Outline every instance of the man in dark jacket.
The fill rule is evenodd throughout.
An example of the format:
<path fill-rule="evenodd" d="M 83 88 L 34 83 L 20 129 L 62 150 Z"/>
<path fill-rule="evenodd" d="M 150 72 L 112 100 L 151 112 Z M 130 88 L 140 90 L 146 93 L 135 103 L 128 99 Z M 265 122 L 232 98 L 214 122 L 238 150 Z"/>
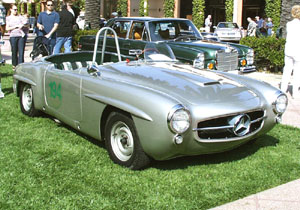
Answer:
<path fill-rule="evenodd" d="M 73 51 L 72 50 L 72 42 L 73 30 L 73 26 L 75 23 L 75 19 L 73 15 L 67 9 L 67 5 L 64 4 L 62 7 L 62 10 L 59 12 L 58 13 L 60 17 L 59 25 L 56 32 L 57 34 L 56 43 L 55 45 L 53 54 L 59 54 L 62 47 L 63 45 L 65 50 L 65 53 Z"/>

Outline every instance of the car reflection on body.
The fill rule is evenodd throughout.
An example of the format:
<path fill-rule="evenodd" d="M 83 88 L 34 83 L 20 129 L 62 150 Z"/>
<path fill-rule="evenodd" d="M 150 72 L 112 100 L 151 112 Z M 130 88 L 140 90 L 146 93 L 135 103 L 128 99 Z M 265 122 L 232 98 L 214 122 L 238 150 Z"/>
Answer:
<path fill-rule="evenodd" d="M 242 32 L 238 25 L 236 23 L 230 22 L 219 22 L 215 29 L 214 33 L 216 33 L 218 37 L 219 37 L 221 41 L 232 41 L 239 42 L 242 37 Z"/>
<path fill-rule="evenodd" d="M 131 50 L 130 54 L 138 59 L 134 61 L 122 61 L 118 40 L 116 34 L 111 28 L 105 27 L 98 32 L 95 45 L 98 46 L 99 36 L 107 30 L 111 31 L 115 38 L 117 52 L 107 52 L 103 43 L 103 50 L 98 50 L 96 46 L 94 51 L 81 51 L 47 56 L 31 62 L 18 65 L 14 74 L 14 91 L 19 96 L 21 111 L 27 116 L 36 116 L 41 111 L 47 113 L 77 130 L 96 139 L 105 141 L 110 158 L 116 163 L 134 169 L 140 169 L 146 167 L 151 159 L 160 160 L 165 160 L 182 156 L 188 156 L 215 153 L 230 150 L 255 139 L 269 131 L 280 119 L 287 106 L 287 96 L 278 89 L 265 83 L 243 76 L 226 72 L 221 72 L 196 69 L 190 65 L 181 63 L 177 61 L 170 47 L 164 43 L 148 43 L 144 50 L 140 49 Z"/>
<path fill-rule="evenodd" d="M 205 38 L 203 39 L 213 41 L 220 42 L 220 40 L 217 34 L 216 33 L 206 32 L 201 32 L 201 35 Z"/>
<path fill-rule="evenodd" d="M 199 31 L 192 21 L 186 19 L 174 18 L 131 17 L 118 17 L 109 20 L 106 26 L 116 30 L 120 45 L 121 54 L 129 59 L 132 59 L 128 53 L 130 49 L 143 49 L 147 43 L 156 42 L 165 42 L 171 47 L 177 59 L 183 62 L 192 64 L 195 67 L 199 69 L 206 69 L 222 71 L 238 71 L 242 73 L 256 71 L 256 68 L 254 62 L 254 52 L 252 48 L 235 43 L 227 43 L 213 42 L 204 39 Z M 93 50 L 94 48 L 95 36 L 91 35 L 81 36 L 79 40 L 79 49 L 84 50 Z M 108 38 L 107 45 L 109 51 L 115 51 L 114 38 Z"/>

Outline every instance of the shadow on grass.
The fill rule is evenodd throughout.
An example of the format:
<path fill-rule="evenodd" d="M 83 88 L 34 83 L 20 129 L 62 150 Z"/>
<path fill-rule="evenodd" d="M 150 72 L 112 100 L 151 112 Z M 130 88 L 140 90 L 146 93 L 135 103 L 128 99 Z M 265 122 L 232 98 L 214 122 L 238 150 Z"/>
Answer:
<path fill-rule="evenodd" d="M 220 153 L 211 154 L 194 156 L 182 157 L 169 160 L 165 161 L 153 161 L 151 167 L 162 170 L 170 170 L 183 169 L 192 166 L 210 164 L 216 164 L 235 161 L 243 159 L 255 153 L 262 148 L 266 147 L 275 146 L 279 143 L 279 140 L 273 137 L 268 135 L 264 135 L 256 140 L 255 142 L 249 142 L 236 148 L 232 150 Z"/>
<path fill-rule="evenodd" d="M 149 168 L 155 168 L 161 170 L 170 170 L 183 169 L 192 166 L 211 164 L 216 164 L 235 161 L 243 159 L 255 153 L 262 148 L 267 147 L 271 147 L 276 146 L 279 142 L 279 140 L 269 135 L 265 135 L 260 137 L 255 141 L 251 141 L 244 144 L 232 150 L 220 153 L 192 156 L 181 157 L 169 160 L 161 161 L 157 161 L 153 160 Z M 58 127 L 63 127 L 75 133 L 86 140 L 95 145 L 103 149 L 106 149 L 104 141 L 100 141 L 84 134 L 77 130 L 62 122 L 58 122 L 60 123 L 56 123 Z M 49 118 L 55 121 L 53 117 L 49 115 L 43 113 L 41 117 Z"/>
<path fill-rule="evenodd" d="M 10 88 L 5 88 L 1 90 L 3 91 L 5 95 L 9 95 L 13 93 L 13 88 L 12 87 Z"/>
<path fill-rule="evenodd" d="M 72 132 L 77 133 L 75 134 L 83 138 L 93 144 L 104 149 L 105 149 L 105 145 L 104 141 L 100 141 L 96 139 L 86 135 L 79 131 L 66 124 L 62 122 L 56 122 L 55 118 L 53 118 L 53 116 L 48 115 L 44 113 L 42 113 L 41 117 L 43 117 L 51 119 L 55 122 L 54 123 L 56 123 L 58 127 L 63 127 L 67 129 Z"/>
<path fill-rule="evenodd" d="M 13 75 L 13 71 L 10 72 L 12 73 L 1 73 L 0 71 L 1 77 L 1 78 L 12 77 Z"/>

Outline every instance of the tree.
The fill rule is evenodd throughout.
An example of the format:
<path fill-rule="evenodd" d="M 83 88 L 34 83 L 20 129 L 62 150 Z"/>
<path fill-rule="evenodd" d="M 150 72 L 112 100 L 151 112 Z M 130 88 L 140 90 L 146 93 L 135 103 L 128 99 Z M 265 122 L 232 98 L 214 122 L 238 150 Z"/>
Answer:
<path fill-rule="evenodd" d="M 204 22 L 204 17 L 205 1 L 203 0 L 193 0 L 193 9 L 192 13 L 193 17 L 193 21 L 196 26 L 198 29 L 202 27 Z"/>
<path fill-rule="evenodd" d="M 91 29 L 95 29 L 99 28 L 100 9 L 100 4 L 99 0 L 86 0 L 85 3 L 85 24 L 89 24 L 91 28 Z"/>
<path fill-rule="evenodd" d="M 174 17 L 174 10 L 175 4 L 174 0 L 164 0 L 164 13 L 165 17 Z"/>
<path fill-rule="evenodd" d="M 226 21 L 228 22 L 232 22 L 233 20 L 233 9 L 234 5 L 232 4 L 234 4 L 233 0 L 226 0 L 225 5 L 226 17 Z"/>

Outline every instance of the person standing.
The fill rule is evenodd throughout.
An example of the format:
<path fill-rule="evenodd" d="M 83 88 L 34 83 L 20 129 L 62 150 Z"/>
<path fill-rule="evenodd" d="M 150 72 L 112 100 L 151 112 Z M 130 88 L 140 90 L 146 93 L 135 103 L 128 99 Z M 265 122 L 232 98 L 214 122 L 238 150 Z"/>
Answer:
<path fill-rule="evenodd" d="M 73 30 L 73 26 L 75 23 L 75 19 L 72 13 L 68 11 L 67 6 L 65 3 L 62 7 L 62 11 L 58 12 L 60 19 L 58 27 L 56 32 L 57 34 L 56 43 L 55 45 L 53 54 L 57 54 L 61 52 L 60 51 L 63 45 L 64 45 L 65 53 L 71 52 L 72 50 L 72 42 Z"/>
<path fill-rule="evenodd" d="M 3 37 L 5 33 L 6 19 L 6 10 L 4 6 L 3 7 L 3 3 L 2 0 L 0 0 L 0 32 L 2 35 Z"/>
<path fill-rule="evenodd" d="M 249 23 L 247 29 L 247 36 L 255 36 L 256 34 L 256 23 L 249 17 L 248 16 L 247 20 Z"/>
<path fill-rule="evenodd" d="M 270 36 L 272 35 L 272 30 L 273 26 L 272 19 L 270 18 L 268 18 L 268 20 L 266 24 L 267 31 L 267 35 Z"/>
<path fill-rule="evenodd" d="M 299 51 L 300 45 L 300 5 L 296 5 L 292 7 L 291 14 L 293 18 L 293 20 L 287 23 L 286 26 L 286 32 L 287 32 L 285 48 L 285 65 L 283 70 L 283 74 L 281 84 L 281 89 L 285 94 L 288 90 L 288 84 L 291 78 L 292 73 L 293 71 L 293 85 L 292 94 L 293 98 L 300 99 L 300 94 L 299 90 L 300 84 L 300 55 Z"/>
<path fill-rule="evenodd" d="M 12 59 L 13 71 L 17 65 L 24 62 L 24 53 L 27 36 L 24 29 L 29 27 L 29 25 L 28 21 L 24 16 L 18 15 L 18 9 L 16 5 L 12 3 L 9 13 L 10 15 L 6 17 L 6 30 L 9 31 L 10 36 L 10 40 L 12 55 Z"/>
<path fill-rule="evenodd" d="M 38 36 L 44 36 L 49 39 L 49 50 L 50 54 L 52 54 L 54 47 L 56 43 L 56 31 L 58 27 L 59 21 L 59 15 L 54 9 L 54 2 L 51 0 L 47 0 L 46 3 L 46 11 L 40 13 L 38 17 L 37 24 L 37 28 L 39 29 L 38 34 Z"/>
<path fill-rule="evenodd" d="M 210 28 L 212 25 L 211 19 L 211 15 L 208 15 L 206 19 L 205 20 L 205 32 L 210 32 Z"/>

